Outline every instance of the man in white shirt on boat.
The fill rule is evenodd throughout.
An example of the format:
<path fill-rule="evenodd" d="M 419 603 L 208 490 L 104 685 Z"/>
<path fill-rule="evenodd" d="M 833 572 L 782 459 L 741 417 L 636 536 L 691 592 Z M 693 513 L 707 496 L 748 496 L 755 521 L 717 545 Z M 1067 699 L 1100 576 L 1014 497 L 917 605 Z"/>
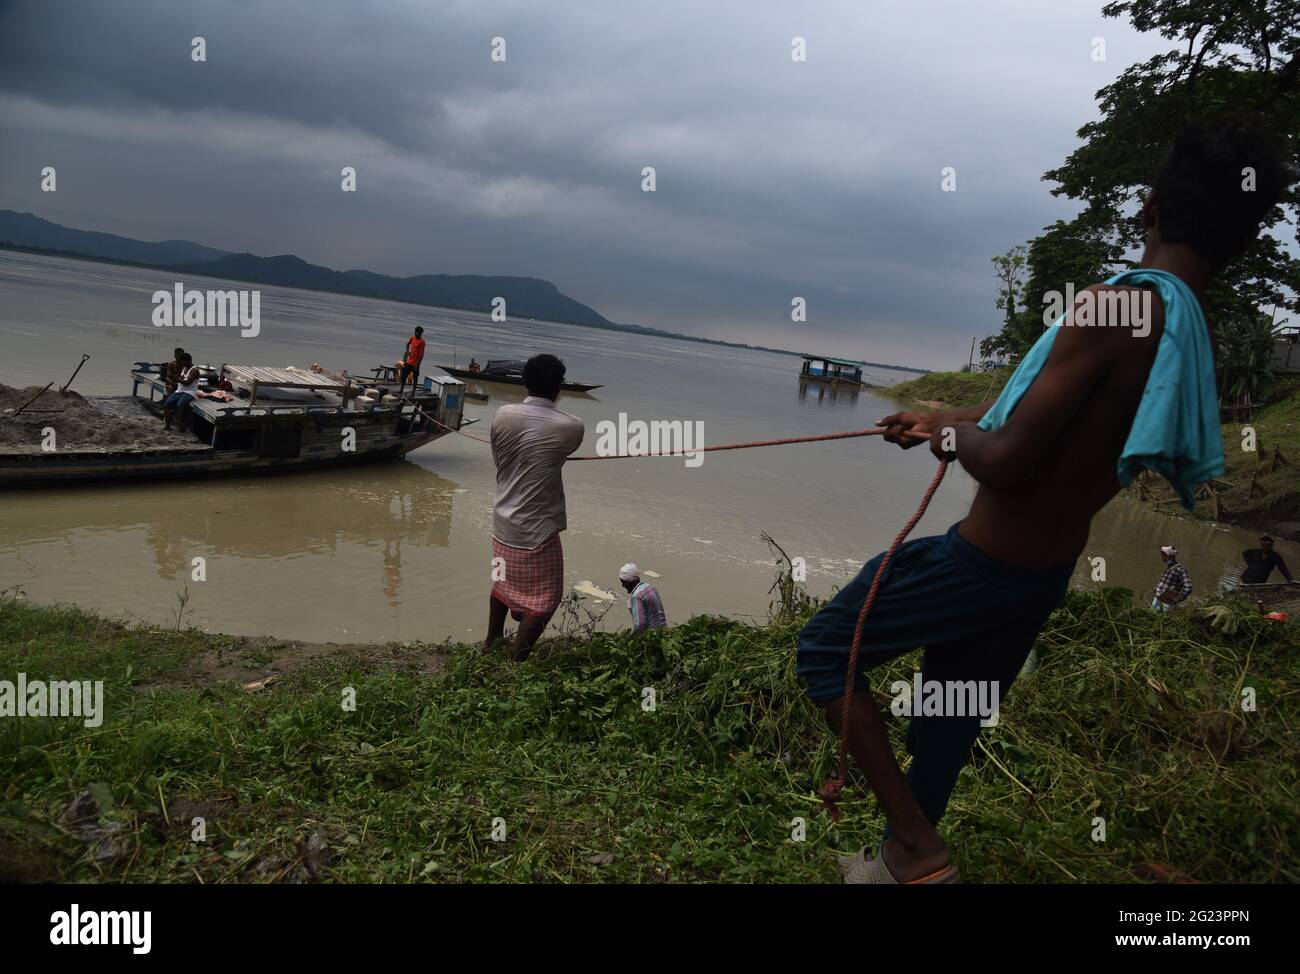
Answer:
<path fill-rule="evenodd" d="M 179 426 L 182 432 L 187 430 L 186 411 L 188 404 L 197 396 L 200 374 L 199 370 L 193 363 L 192 356 L 183 352 L 177 362 L 180 366 L 176 389 L 163 401 L 163 415 L 166 429 L 172 429 L 172 418 L 179 412 Z"/>
<path fill-rule="evenodd" d="M 561 471 L 564 462 L 582 443 L 585 428 L 581 419 L 558 409 L 555 404 L 566 372 L 562 360 L 546 353 L 529 359 L 522 374 L 529 394 L 521 403 L 504 405 L 497 410 L 492 423 L 490 441 L 497 474 L 497 491 L 494 509 L 492 576 L 489 623 L 484 649 L 488 650 L 502 637 L 507 612 L 521 623 L 512 648 L 512 659 L 525 660 L 560 603 L 564 589 L 563 554 L 559 534 L 567 528 L 565 500 Z"/>

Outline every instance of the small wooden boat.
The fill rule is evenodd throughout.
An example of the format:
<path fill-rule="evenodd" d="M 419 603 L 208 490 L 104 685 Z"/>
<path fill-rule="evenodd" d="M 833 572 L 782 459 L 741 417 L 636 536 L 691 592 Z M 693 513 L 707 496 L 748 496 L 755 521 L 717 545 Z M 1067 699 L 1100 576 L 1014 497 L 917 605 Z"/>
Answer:
<path fill-rule="evenodd" d="M 78 422 L 96 429 L 93 443 L 78 442 L 46 451 L 37 442 L 15 447 L 0 447 L 0 487 L 307 470 L 398 458 L 474 420 L 463 420 L 464 383 L 442 376 L 426 378 L 422 388 L 398 397 L 393 384 L 319 370 L 229 365 L 205 371 L 208 377 L 187 407 L 189 434 L 164 433 L 161 418 L 165 387 L 161 367 L 141 361 L 131 369 L 131 396 L 74 398 L 66 408 L 76 409 Z M 59 423 L 56 417 L 38 419 L 36 423 Z M 130 430 L 130 443 L 120 442 L 124 430 Z M 1 416 L 0 423 L 19 421 L 15 416 Z M 228 383 L 230 392 L 217 389 Z"/>
<path fill-rule="evenodd" d="M 480 371 L 475 371 L 443 365 L 437 366 L 458 379 L 518 385 L 524 385 L 523 374 L 524 362 L 516 360 L 491 360 L 486 363 Z M 560 385 L 562 390 L 578 392 L 587 392 L 603 387 L 599 385 L 585 384 L 572 382 L 564 382 Z"/>

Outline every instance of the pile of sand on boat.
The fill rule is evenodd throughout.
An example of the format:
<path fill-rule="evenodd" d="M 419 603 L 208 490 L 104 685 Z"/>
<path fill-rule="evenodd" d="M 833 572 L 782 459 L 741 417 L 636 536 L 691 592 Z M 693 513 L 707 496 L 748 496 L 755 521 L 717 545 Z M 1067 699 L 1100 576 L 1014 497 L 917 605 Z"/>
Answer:
<path fill-rule="evenodd" d="M 74 392 L 61 393 L 54 386 L 42 393 L 42 386 L 16 388 L 0 384 L 0 453 L 45 453 L 42 444 L 50 427 L 54 430 L 55 452 L 107 452 L 185 448 L 193 448 L 199 445 L 192 434 L 166 431 L 161 420 L 153 416 L 136 397 L 87 399 Z"/>

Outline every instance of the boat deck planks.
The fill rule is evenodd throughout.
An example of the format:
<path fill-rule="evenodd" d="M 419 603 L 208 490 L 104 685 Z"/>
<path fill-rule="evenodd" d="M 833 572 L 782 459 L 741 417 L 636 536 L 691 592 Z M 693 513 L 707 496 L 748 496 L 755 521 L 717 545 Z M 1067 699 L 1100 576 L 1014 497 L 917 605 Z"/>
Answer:
<path fill-rule="evenodd" d="M 236 365 L 226 365 L 223 369 L 225 376 L 235 383 L 252 384 L 292 388 L 320 389 L 340 392 L 353 384 L 340 381 L 329 376 L 292 366 L 282 368 Z"/>

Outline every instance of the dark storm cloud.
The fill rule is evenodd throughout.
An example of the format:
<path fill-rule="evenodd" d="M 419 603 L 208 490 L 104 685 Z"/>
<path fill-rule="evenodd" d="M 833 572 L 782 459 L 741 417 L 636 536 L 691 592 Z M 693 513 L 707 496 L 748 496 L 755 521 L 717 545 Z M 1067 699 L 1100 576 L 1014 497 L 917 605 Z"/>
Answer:
<path fill-rule="evenodd" d="M 228 249 L 299 254 L 314 262 L 394 273 L 470 272 L 539 275 L 610 317 L 694 333 L 940 367 L 964 360 L 970 337 L 997 329 L 990 258 L 1072 211 L 1038 180 L 1074 146 L 1073 131 L 1094 114 L 1092 93 L 1153 46 L 1097 12 L 1099 3 L 897 4 L 659 3 L 178 3 L 18 3 L 0 7 L 0 133 L 10 150 L 0 164 L 0 204 L 71 225 L 151 238 L 186 237 Z M 59 193 L 40 194 L 35 175 L 44 164 L 59 167 Z M 810 321 L 797 327 L 787 317 L 794 294 L 809 299 Z M 342 165 L 358 167 L 359 193 L 338 191 Z M 808 62 L 795 65 L 788 54 L 793 36 L 807 37 Z M 941 168 L 958 171 L 958 193 L 939 192 Z M 655 165 L 659 191 L 642 194 L 640 170 Z M 208 63 L 190 61 L 190 38 L 207 39 Z M 1108 62 L 1090 60 L 1090 40 L 1106 37 Z M 506 64 L 488 58 L 493 36 L 506 38 Z"/>

